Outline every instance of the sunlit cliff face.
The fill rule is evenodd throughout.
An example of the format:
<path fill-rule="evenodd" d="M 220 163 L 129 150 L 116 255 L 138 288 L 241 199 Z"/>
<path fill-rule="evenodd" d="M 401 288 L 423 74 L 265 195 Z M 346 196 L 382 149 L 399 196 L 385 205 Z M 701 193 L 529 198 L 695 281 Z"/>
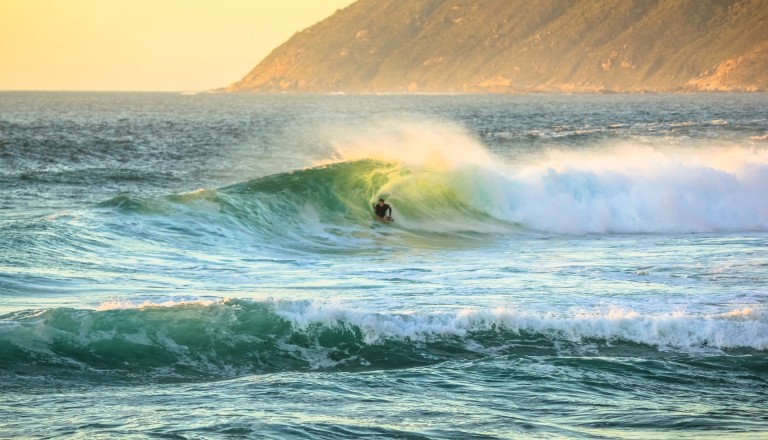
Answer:
<path fill-rule="evenodd" d="M 768 89 L 768 5 L 760 0 L 629 2 L 618 0 L 598 3 L 586 0 L 571 2 L 512 0 L 478 0 L 465 2 L 382 0 L 362 0 L 294 36 L 255 67 L 247 76 L 227 89 L 233 91 L 406 92 L 588 92 L 636 92 L 755 91 Z"/>

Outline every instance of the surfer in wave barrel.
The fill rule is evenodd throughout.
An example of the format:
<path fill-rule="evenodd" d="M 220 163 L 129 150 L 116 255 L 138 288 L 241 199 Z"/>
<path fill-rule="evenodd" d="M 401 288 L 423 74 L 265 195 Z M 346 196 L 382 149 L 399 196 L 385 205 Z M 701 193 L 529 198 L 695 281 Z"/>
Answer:
<path fill-rule="evenodd" d="M 376 216 L 382 221 L 386 222 L 391 221 L 395 220 L 391 217 L 392 209 L 390 205 L 385 203 L 384 199 L 380 198 L 378 201 L 378 203 L 373 206 Z"/>

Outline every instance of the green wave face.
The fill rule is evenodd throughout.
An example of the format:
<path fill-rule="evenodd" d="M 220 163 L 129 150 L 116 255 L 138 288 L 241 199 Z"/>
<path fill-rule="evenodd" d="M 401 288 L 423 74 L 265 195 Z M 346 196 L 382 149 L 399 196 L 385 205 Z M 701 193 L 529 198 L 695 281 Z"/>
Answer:
<path fill-rule="evenodd" d="M 372 215 L 371 203 L 394 176 L 404 173 L 396 165 L 373 161 L 360 161 L 335 164 L 269 176 L 223 188 L 218 191 L 219 200 L 222 204 L 222 211 L 242 219 L 257 223 L 274 221 L 278 219 L 290 223 L 311 220 L 327 223 L 359 222 L 369 220 Z"/>
<path fill-rule="evenodd" d="M 268 176 L 214 190 L 203 190 L 169 196 L 162 199 L 140 199 L 128 196 L 120 196 L 98 205 L 102 209 L 115 210 L 127 214 L 160 218 L 156 223 L 167 229 L 188 231 L 197 234 L 218 229 L 236 231 L 237 240 L 245 240 L 262 245 L 306 251 L 352 251 L 369 248 L 372 240 L 381 241 L 381 233 L 398 231 L 383 238 L 385 242 L 397 246 L 451 246 L 471 235 L 511 231 L 513 225 L 495 219 L 485 212 L 491 201 L 487 200 L 487 184 L 480 170 L 440 170 L 408 167 L 401 164 L 370 160 L 361 160 L 323 166 Z M 372 206 L 382 196 L 393 208 L 394 223 L 385 226 L 375 219 Z"/>

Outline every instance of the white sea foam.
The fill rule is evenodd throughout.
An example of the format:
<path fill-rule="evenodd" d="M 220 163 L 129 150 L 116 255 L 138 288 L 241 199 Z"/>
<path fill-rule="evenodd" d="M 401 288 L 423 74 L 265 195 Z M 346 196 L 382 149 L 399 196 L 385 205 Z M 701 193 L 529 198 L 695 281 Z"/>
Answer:
<path fill-rule="evenodd" d="M 350 309 L 334 302 L 309 302 L 277 301 L 274 305 L 276 313 L 293 324 L 296 329 L 306 329 L 314 325 L 357 327 L 363 334 L 367 343 L 374 344 L 393 338 L 400 339 L 423 340 L 442 335 L 467 336 L 472 332 L 498 330 L 541 334 L 552 338 L 578 342 L 590 339 L 613 341 L 625 341 L 665 348 L 683 349 L 704 347 L 724 349 L 745 347 L 760 350 L 768 350 L 768 315 L 760 309 L 742 309 L 716 315 L 696 315 L 678 311 L 661 312 L 654 314 L 643 314 L 623 308 L 611 308 L 607 310 L 576 310 L 559 313 L 543 313 L 506 308 L 484 309 L 466 309 L 453 313 L 415 314 L 394 314 L 374 313 Z"/>
<path fill-rule="evenodd" d="M 494 200 L 495 215 L 541 230 L 568 233 L 601 232 L 635 233 L 640 232 L 690 232 L 768 230 L 768 194 L 764 190 L 768 184 L 768 152 L 732 147 L 702 148 L 681 150 L 672 148 L 622 145 L 593 151 L 558 151 L 537 163 L 526 164 L 502 176 L 497 175 L 488 186 L 498 188 Z"/>

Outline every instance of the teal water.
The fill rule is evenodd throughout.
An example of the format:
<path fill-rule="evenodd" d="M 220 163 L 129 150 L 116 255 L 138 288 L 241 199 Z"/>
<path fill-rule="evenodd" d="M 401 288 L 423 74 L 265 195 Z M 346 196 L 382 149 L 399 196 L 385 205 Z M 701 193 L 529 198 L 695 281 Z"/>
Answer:
<path fill-rule="evenodd" d="M 0 394 L 0 438 L 757 438 L 768 436 L 768 313 L 765 308 L 768 279 L 768 94 L 661 95 L 379 96 L 56 93 L 0 93 Z M 373 218 L 370 205 L 381 196 L 393 206 L 395 223 L 383 224 Z"/>

